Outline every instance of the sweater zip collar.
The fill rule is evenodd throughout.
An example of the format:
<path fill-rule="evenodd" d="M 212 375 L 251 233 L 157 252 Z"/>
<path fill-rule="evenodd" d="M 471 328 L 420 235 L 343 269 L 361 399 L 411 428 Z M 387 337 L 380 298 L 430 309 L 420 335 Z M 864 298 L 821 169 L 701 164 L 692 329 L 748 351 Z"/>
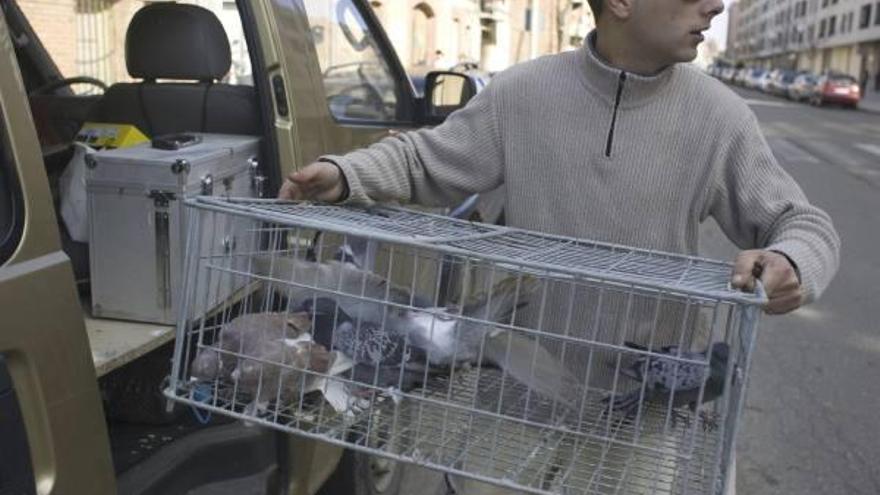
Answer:
<path fill-rule="evenodd" d="M 624 69 L 616 67 L 603 59 L 596 49 L 597 34 L 594 30 L 589 35 L 581 51 L 579 59 L 582 65 L 579 73 L 584 84 L 597 96 L 608 103 L 610 108 L 615 102 L 615 98 L 620 85 L 620 79 L 621 73 Z M 675 75 L 680 69 L 677 64 L 673 64 L 652 75 L 646 75 L 626 71 L 625 82 L 625 94 L 621 98 L 619 109 L 624 111 L 628 109 L 643 105 L 656 98 L 661 97 L 669 86 L 674 83 Z"/>
<path fill-rule="evenodd" d="M 605 154 L 606 158 L 610 158 L 612 153 L 614 133 L 623 91 L 627 77 L 627 73 L 625 71 L 621 71 L 618 78 L 615 100 L 610 126 L 607 138 Z"/>

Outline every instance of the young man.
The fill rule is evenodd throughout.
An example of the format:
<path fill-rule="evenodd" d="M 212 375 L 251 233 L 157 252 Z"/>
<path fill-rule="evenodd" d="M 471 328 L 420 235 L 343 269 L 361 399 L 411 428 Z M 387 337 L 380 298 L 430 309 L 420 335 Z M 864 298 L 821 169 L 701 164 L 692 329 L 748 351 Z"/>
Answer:
<path fill-rule="evenodd" d="M 283 198 L 362 202 L 395 200 L 433 205 L 452 205 L 471 194 L 506 184 L 505 219 L 512 226 L 659 250 L 691 254 L 698 252 L 698 225 L 711 215 L 730 239 L 744 250 L 736 258 L 731 282 L 738 288 L 752 289 L 756 264 L 762 266 L 761 278 L 770 301 L 764 309 L 771 314 L 787 313 L 821 295 L 838 267 L 839 239 L 827 214 L 809 203 L 798 185 L 776 162 L 749 107 L 730 90 L 684 62 L 692 60 L 712 19 L 723 10 L 722 0 L 589 0 L 598 22 L 583 49 L 523 63 L 500 74 L 467 106 L 436 128 L 401 134 L 345 156 L 328 156 L 290 176 L 279 194 Z"/>

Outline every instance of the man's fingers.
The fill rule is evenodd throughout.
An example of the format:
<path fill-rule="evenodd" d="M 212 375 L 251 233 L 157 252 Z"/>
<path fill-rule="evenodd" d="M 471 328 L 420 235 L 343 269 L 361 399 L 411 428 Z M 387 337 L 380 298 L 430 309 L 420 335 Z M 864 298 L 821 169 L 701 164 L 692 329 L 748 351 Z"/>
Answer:
<path fill-rule="evenodd" d="M 754 290 L 755 284 L 755 268 L 756 264 L 762 267 L 762 251 L 758 250 L 750 250 L 739 253 L 735 259 L 734 264 L 731 281 L 732 286 L 738 289 L 750 291 Z"/>
<path fill-rule="evenodd" d="M 279 191 L 278 198 L 284 200 L 297 200 L 301 199 L 302 194 L 298 186 L 294 183 L 288 179 L 284 181 Z"/>
<path fill-rule="evenodd" d="M 764 275 L 762 278 L 768 297 L 774 297 L 774 295 L 783 295 L 800 290 L 800 282 L 797 273 L 788 258 L 778 253 L 773 252 L 769 252 L 763 257 Z"/>
<path fill-rule="evenodd" d="M 771 299 L 765 308 L 765 312 L 769 314 L 783 314 L 795 310 L 803 304 L 803 295 L 800 290 L 798 290 L 791 293 Z"/>
<path fill-rule="evenodd" d="M 311 200 L 334 201 L 338 200 L 338 185 L 340 181 L 339 173 L 335 165 L 324 162 L 318 162 L 309 165 L 300 170 L 294 172 L 289 175 L 279 192 L 279 198 L 291 200 Z"/>
<path fill-rule="evenodd" d="M 732 275 L 731 285 L 736 288 L 748 291 L 753 291 L 757 280 L 761 280 L 768 299 L 764 309 L 768 314 L 782 314 L 795 310 L 803 304 L 803 294 L 796 271 L 789 260 L 784 255 L 772 251 L 756 250 L 748 250 L 740 253 L 735 259 Z"/>
<path fill-rule="evenodd" d="M 777 291 L 787 278 L 787 274 L 785 269 L 789 262 L 783 259 L 784 264 L 780 262 L 781 256 L 771 253 L 763 257 L 761 261 L 763 268 L 763 273 L 762 280 L 765 290 L 768 294 L 772 294 Z"/>

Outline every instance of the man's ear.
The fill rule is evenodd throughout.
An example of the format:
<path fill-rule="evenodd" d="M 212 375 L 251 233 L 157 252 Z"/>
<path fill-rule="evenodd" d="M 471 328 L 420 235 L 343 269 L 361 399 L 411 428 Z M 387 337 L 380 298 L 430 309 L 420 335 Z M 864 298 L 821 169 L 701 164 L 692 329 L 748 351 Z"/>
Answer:
<path fill-rule="evenodd" d="M 619 20 L 627 20 L 632 14 L 637 0 L 604 0 L 603 10 L 609 14 L 609 15 L 618 19 Z"/>

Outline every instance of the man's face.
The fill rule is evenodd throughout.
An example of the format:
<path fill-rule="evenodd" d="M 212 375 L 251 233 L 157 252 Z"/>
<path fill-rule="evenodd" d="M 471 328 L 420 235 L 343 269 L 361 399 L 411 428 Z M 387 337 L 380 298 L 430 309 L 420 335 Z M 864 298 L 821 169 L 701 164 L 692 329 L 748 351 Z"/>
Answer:
<path fill-rule="evenodd" d="M 709 28 L 711 20 L 723 10 L 723 0 L 634 0 L 634 6 L 631 17 L 627 23 L 627 29 L 646 55 L 664 65 L 679 62 L 693 61 L 697 54 L 697 47 L 703 40 L 703 32 Z"/>

